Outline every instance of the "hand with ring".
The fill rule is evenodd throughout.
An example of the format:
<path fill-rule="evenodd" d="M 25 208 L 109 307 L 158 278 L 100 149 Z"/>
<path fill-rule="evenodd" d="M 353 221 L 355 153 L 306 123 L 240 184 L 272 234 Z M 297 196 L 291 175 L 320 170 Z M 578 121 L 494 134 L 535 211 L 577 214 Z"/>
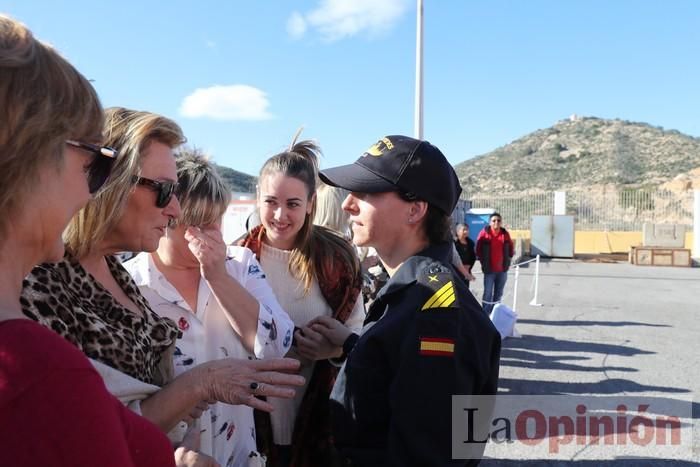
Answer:
<path fill-rule="evenodd" d="M 252 391 L 254 395 L 263 395 L 264 385 L 263 383 L 251 382 L 249 386 Z"/>
<path fill-rule="evenodd" d="M 249 360 L 229 358 L 207 362 L 191 370 L 199 373 L 201 398 L 205 400 L 213 400 L 235 405 L 238 404 L 247 405 L 253 408 L 269 412 L 273 410 L 273 406 L 267 402 L 254 397 L 263 395 L 269 397 L 293 398 L 295 393 L 294 386 L 301 386 L 305 383 L 305 379 L 297 374 L 300 364 L 298 360 L 287 358 L 259 360 Z"/>

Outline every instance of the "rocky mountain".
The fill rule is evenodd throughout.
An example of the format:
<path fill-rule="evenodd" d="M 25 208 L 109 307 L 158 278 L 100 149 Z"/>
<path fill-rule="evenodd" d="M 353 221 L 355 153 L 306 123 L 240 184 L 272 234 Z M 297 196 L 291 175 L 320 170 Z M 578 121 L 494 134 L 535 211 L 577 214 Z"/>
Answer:
<path fill-rule="evenodd" d="M 246 174 L 227 167 L 216 164 L 214 164 L 219 174 L 228 184 L 231 188 L 231 191 L 247 193 L 254 193 L 256 189 L 257 177 Z"/>
<path fill-rule="evenodd" d="M 185 145 L 178 149 L 178 155 L 190 155 L 204 158 L 211 161 L 213 165 L 223 179 L 228 185 L 233 192 L 252 193 L 256 191 L 257 177 L 232 169 L 228 167 L 219 165 L 213 162 L 208 154 L 200 148 L 193 146 Z"/>
<path fill-rule="evenodd" d="M 573 117 L 560 121 L 550 128 L 535 131 L 491 152 L 478 156 L 456 165 L 455 168 L 466 193 L 511 193 L 561 189 L 572 190 L 611 185 L 627 188 L 639 188 L 692 186 L 696 177 L 696 168 L 700 168 L 700 138 L 689 136 L 674 130 L 667 130 L 644 123 L 588 117 Z"/>

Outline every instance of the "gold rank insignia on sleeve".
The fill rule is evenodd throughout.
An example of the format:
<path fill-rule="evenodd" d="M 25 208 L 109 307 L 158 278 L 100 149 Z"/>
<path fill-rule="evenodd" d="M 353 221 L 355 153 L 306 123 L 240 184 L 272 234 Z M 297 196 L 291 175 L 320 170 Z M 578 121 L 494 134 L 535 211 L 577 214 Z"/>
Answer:
<path fill-rule="evenodd" d="M 454 286 L 452 280 L 450 280 L 440 287 L 422 306 L 421 311 L 425 311 L 430 309 L 443 308 L 448 308 L 456 301 Z M 435 276 L 428 276 L 429 280 Z"/>

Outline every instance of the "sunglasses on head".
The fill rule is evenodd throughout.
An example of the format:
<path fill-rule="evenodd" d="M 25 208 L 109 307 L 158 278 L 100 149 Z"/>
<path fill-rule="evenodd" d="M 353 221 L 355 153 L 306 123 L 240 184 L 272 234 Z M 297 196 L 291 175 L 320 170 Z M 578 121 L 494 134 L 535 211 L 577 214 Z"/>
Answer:
<path fill-rule="evenodd" d="M 95 194 L 104 184 L 111 172 L 115 160 L 119 152 L 111 147 L 102 146 L 71 140 L 66 140 L 65 143 L 76 148 L 81 149 L 90 153 L 94 156 L 93 160 L 88 167 L 88 186 L 91 194 Z"/>
<path fill-rule="evenodd" d="M 165 208 L 170 202 L 178 185 L 177 182 L 169 181 L 158 181 L 142 177 L 134 176 L 132 179 L 133 182 L 147 187 L 157 193 L 156 202 L 156 207 L 161 208 Z"/>

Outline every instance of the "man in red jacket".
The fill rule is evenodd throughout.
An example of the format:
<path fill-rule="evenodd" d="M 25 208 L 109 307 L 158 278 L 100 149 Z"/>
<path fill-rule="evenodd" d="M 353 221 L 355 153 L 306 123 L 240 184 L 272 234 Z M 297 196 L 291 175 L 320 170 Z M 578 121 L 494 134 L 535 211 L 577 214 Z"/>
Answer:
<path fill-rule="evenodd" d="M 508 232 L 502 226 L 502 216 L 498 213 L 493 213 L 490 217 L 489 224 L 478 235 L 476 246 L 476 254 L 481 264 L 484 277 L 484 290 L 482 300 L 482 308 L 488 315 L 496 303 L 500 302 L 507 279 L 507 274 L 514 251 L 514 245 Z"/>

